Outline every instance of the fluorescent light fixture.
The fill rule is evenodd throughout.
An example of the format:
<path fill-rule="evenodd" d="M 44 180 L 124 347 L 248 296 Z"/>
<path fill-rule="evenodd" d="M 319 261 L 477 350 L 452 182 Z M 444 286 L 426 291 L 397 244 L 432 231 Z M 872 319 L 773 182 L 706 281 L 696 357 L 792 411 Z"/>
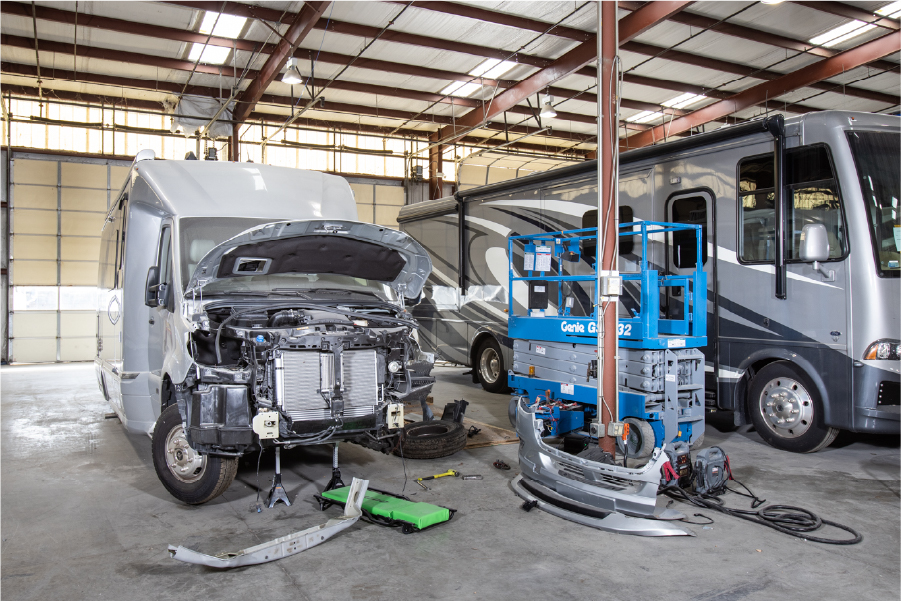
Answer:
<path fill-rule="evenodd" d="M 467 73 L 476 77 L 483 77 L 489 79 L 497 79 L 505 74 L 518 65 L 518 63 L 509 61 L 502 61 L 498 59 L 487 59 Z"/>
<path fill-rule="evenodd" d="M 785 0 L 761 0 L 761 4 L 774 5 L 779 4 L 783 2 Z"/>
<path fill-rule="evenodd" d="M 288 59 L 287 66 L 287 70 L 284 74 L 281 79 L 282 82 L 287 84 L 294 85 L 302 83 L 303 78 L 297 67 L 297 59 L 292 57 Z"/>
<path fill-rule="evenodd" d="M 901 1 L 896 1 L 877 10 L 876 13 L 882 16 L 886 16 L 890 18 L 896 19 L 901 18 Z"/>
<path fill-rule="evenodd" d="M 657 119 L 664 116 L 663 112 L 643 111 L 624 119 L 628 122 L 637 123 L 646 123 Z"/>
<path fill-rule="evenodd" d="M 440 94 L 445 95 L 451 95 L 461 97 L 469 96 L 483 87 L 479 84 L 473 83 L 453 82 L 441 90 Z"/>
<path fill-rule="evenodd" d="M 858 20 L 854 20 L 850 22 L 835 28 L 809 40 L 811 44 L 826 47 L 831 47 L 853 38 L 870 30 L 877 26 L 868 24 Z"/>
<path fill-rule="evenodd" d="M 211 34 L 218 37 L 237 38 L 245 25 L 247 18 L 207 11 L 205 14 L 201 24 L 199 32 L 203 34 Z"/>
<path fill-rule="evenodd" d="M 231 49 L 226 47 L 214 46 L 209 46 L 204 47 L 201 43 L 193 43 L 188 58 L 191 61 L 196 61 L 200 56 L 200 62 L 207 64 L 225 64 Z"/>
<path fill-rule="evenodd" d="M 689 93 L 687 93 L 662 103 L 663 106 L 677 109 L 681 109 L 706 99 L 707 96 Z"/>
<path fill-rule="evenodd" d="M 544 98 L 541 106 L 540 117 L 549 118 L 554 118 L 558 116 L 552 105 L 553 100 L 552 96 L 548 95 Z"/>

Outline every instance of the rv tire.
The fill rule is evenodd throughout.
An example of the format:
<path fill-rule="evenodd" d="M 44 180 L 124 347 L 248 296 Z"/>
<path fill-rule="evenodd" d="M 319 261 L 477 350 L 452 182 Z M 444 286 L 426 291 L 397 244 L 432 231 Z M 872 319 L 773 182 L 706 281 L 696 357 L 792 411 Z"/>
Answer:
<path fill-rule="evenodd" d="M 476 355 L 474 369 L 480 383 L 486 391 L 494 393 L 504 393 L 508 391 L 506 367 L 504 363 L 504 356 L 497 341 L 492 337 L 488 337 L 482 342 Z"/>
<path fill-rule="evenodd" d="M 177 405 L 169 405 L 161 414 L 155 425 L 152 438 L 152 457 L 156 472 L 163 485 L 173 497 L 185 503 L 193 505 L 205 503 L 220 495 L 230 486 L 236 475 L 238 464 L 238 458 L 225 458 L 199 454 L 191 448 L 188 443 L 183 424 Z"/>
<path fill-rule="evenodd" d="M 813 382 L 801 368 L 788 361 L 778 361 L 767 365 L 756 374 L 750 384 L 747 400 L 747 407 L 756 430 L 763 440 L 778 449 L 799 453 L 811 453 L 821 450 L 833 442 L 839 430 L 825 425 L 822 399 Z"/>

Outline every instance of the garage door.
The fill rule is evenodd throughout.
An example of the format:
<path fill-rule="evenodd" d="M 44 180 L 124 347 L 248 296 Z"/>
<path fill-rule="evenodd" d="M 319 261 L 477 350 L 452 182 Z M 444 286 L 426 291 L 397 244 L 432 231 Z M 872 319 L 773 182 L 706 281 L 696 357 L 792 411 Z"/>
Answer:
<path fill-rule="evenodd" d="M 359 221 L 387 226 L 398 230 L 397 216 L 405 201 L 404 188 L 398 181 L 398 185 L 391 185 L 370 182 L 360 179 L 348 177 L 348 180 L 353 191 L 357 205 Z"/>
<path fill-rule="evenodd" d="M 14 153 L 11 169 L 9 272 L 9 361 L 20 363 L 92 360 L 95 354 L 96 311 L 99 237 L 111 196 L 115 195 L 127 174 L 129 165 L 123 162 L 20 153 Z"/>

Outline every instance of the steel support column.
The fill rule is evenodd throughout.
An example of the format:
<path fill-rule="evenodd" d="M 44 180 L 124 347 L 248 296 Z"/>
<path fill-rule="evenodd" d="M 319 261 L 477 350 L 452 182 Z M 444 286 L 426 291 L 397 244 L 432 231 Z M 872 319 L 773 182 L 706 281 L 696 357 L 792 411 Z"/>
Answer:
<path fill-rule="evenodd" d="M 229 141 L 230 160 L 233 162 L 240 162 L 240 124 L 236 123 L 232 123 L 232 134 Z"/>
<path fill-rule="evenodd" d="M 436 199 L 443 197 L 443 154 L 446 148 L 446 145 L 439 145 L 429 149 L 429 200 Z M 430 141 L 434 142 L 438 141 L 437 132 L 430 136 Z"/>
<path fill-rule="evenodd" d="M 603 300 L 600 294 L 602 274 L 617 270 L 618 215 L 616 157 L 618 150 L 618 110 L 616 94 L 616 59 L 618 50 L 617 3 L 613 1 L 599 2 L 598 15 L 598 88 L 600 92 L 598 106 L 598 183 L 598 255 L 599 261 L 597 287 L 599 304 L 598 311 L 598 411 L 605 433 L 609 422 L 617 420 L 618 385 L 617 370 L 617 300 Z M 605 435 L 598 440 L 603 451 L 615 453 L 615 438 Z"/>

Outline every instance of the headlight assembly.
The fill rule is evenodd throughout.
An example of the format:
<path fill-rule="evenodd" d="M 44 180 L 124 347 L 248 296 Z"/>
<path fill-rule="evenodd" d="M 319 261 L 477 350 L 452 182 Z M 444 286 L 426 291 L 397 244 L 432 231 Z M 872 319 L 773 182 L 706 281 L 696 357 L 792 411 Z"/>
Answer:
<path fill-rule="evenodd" d="M 869 360 L 897 360 L 901 359 L 901 341 L 884 339 L 872 343 L 866 350 L 862 359 Z"/>

